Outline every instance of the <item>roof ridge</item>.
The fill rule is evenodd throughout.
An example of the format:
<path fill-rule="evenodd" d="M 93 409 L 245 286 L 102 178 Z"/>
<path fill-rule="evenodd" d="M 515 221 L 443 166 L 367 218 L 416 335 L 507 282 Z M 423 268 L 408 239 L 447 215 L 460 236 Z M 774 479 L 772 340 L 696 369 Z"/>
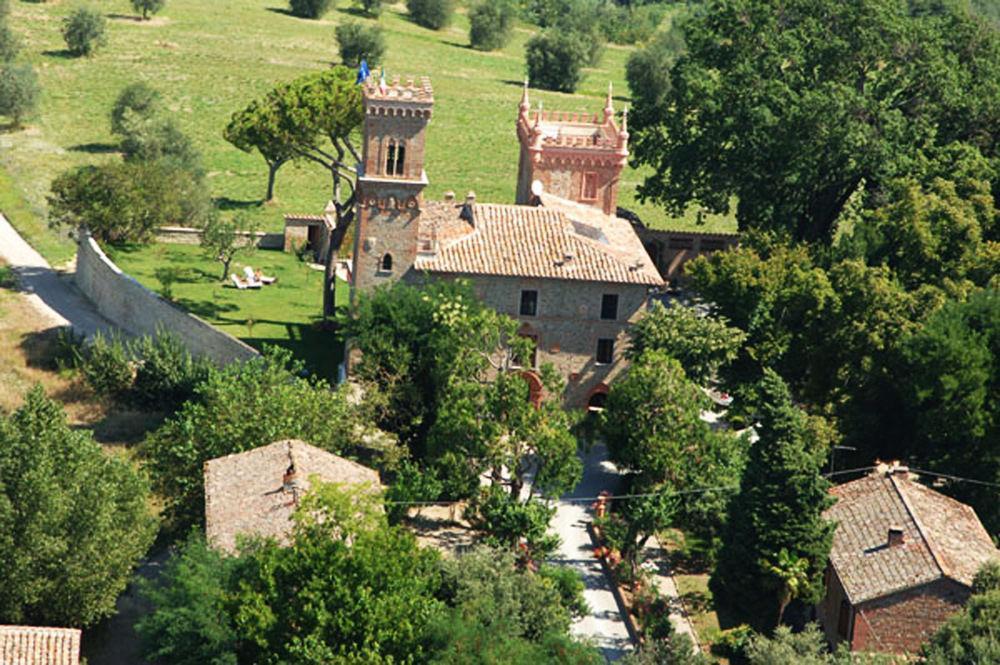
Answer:
<path fill-rule="evenodd" d="M 913 521 L 925 544 L 935 564 L 943 577 L 950 577 L 946 571 L 928 533 L 918 517 L 914 509 L 902 488 L 898 483 L 894 472 L 889 472 L 889 478 L 890 482 L 903 503 L 908 513 Z"/>

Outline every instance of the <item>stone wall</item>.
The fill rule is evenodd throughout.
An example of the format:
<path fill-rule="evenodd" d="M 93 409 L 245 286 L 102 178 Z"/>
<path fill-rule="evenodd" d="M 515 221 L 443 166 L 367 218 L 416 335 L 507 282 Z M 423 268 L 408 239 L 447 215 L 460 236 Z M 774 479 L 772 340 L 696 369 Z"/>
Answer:
<path fill-rule="evenodd" d="M 189 227 L 171 226 L 166 226 L 157 228 L 155 236 L 156 241 L 164 243 L 196 245 L 200 243 L 202 233 L 201 229 Z M 284 233 L 251 232 L 243 231 L 237 233 L 248 242 L 253 238 L 259 249 L 282 249 L 284 245 Z"/>
<path fill-rule="evenodd" d="M 584 407 L 595 392 L 605 392 L 612 382 L 627 366 L 624 354 L 628 344 L 628 330 L 646 311 L 648 300 L 647 286 L 639 285 L 478 275 L 463 275 L 472 285 L 476 293 L 485 303 L 499 312 L 522 322 L 520 333 L 537 338 L 535 368 L 550 362 L 566 381 L 564 401 L 568 407 Z M 537 314 L 533 316 L 520 316 L 519 309 L 522 290 L 536 290 L 538 294 Z M 619 298 L 617 320 L 601 320 L 601 303 L 604 294 L 617 294 Z M 596 360 L 597 343 L 600 338 L 614 339 L 613 362 L 599 365 Z M 420 277 L 411 273 L 411 279 Z"/>
<path fill-rule="evenodd" d="M 134 335 L 153 335 L 163 329 L 175 334 L 194 355 L 208 358 L 220 365 L 249 359 L 259 355 L 255 349 L 178 307 L 142 286 L 135 279 L 124 273 L 109 259 L 89 235 L 81 232 L 77 250 L 76 282 L 81 291 L 92 301 L 100 313 L 123 330 Z"/>

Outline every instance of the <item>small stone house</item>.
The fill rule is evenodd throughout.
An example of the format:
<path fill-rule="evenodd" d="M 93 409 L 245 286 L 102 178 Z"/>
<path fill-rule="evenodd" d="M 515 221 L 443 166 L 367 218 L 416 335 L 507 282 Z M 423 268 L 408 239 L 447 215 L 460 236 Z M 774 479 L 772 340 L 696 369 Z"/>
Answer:
<path fill-rule="evenodd" d="M 433 91 L 427 78 L 384 86 L 369 82 L 363 89 L 364 123 L 363 162 L 359 170 L 357 223 L 353 263 L 353 293 L 364 292 L 399 280 L 418 282 L 426 277 L 467 280 L 486 304 L 521 321 L 520 334 L 534 340 L 537 352 L 523 371 L 536 397 L 542 386 L 535 370 L 543 363 L 552 363 L 568 383 L 563 399 L 568 407 L 600 407 L 612 379 L 623 369 L 627 330 L 643 313 L 652 293 L 665 284 L 630 223 L 614 214 L 620 173 L 628 154 L 626 121 L 616 124 L 609 94 L 604 111 L 596 115 L 531 113 L 525 89 L 516 125 L 522 144 L 517 204 L 482 203 L 471 192 L 460 202 L 452 194 L 433 202 L 422 195 L 429 182 L 424 168 L 425 135 L 433 110 Z"/>
<path fill-rule="evenodd" d="M 959 611 L 970 595 L 973 576 L 984 563 L 1000 555 L 972 508 L 916 482 L 904 466 L 881 464 L 871 475 L 830 489 L 837 501 L 824 515 L 837 523 L 825 581 L 826 593 L 816 612 L 830 644 L 847 643 L 852 650 L 913 654 L 952 615 Z"/>
<path fill-rule="evenodd" d="M 62 628 L 0 625 L 0 665 L 80 665 L 80 649 L 81 631 L 77 629 Z"/>
<path fill-rule="evenodd" d="M 206 536 L 210 546 L 229 553 L 235 553 L 238 535 L 273 537 L 284 543 L 292 526 L 291 517 L 302 496 L 309 488 L 310 479 L 314 476 L 324 482 L 369 486 L 376 492 L 382 488 L 376 471 L 298 440 L 284 440 L 244 452 L 209 460 L 204 465 Z"/>

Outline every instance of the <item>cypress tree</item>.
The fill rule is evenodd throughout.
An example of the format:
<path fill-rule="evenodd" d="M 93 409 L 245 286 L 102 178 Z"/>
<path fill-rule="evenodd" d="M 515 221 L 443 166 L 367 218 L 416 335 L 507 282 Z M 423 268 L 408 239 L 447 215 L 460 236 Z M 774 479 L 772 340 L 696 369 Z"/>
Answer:
<path fill-rule="evenodd" d="M 833 502 L 827 491 L 831 484 L 820 475 L 827 451 L 812 433 L 808 417 L 792 403 L 788 387 L 774 371 L 768 369 L 760 383 L 761 419 L 758 429 L 760 438 L 751 448 L 738 495 L 732 500 L 717 567 L 711 579 L 711 588 L 718 602 L 742 620 L 760 630 L 769 630 L 776 626 L 787 603 L 795 597 L 806 603 L 815 603 L 821 598 L 823 573 L 827 563 L 835 525 L 822 517 L 822 512 Z"/>

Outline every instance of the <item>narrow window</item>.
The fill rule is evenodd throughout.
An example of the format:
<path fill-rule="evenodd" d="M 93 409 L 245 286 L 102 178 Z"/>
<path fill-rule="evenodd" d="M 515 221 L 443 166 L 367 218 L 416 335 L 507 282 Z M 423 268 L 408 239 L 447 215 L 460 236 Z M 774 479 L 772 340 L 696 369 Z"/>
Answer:
<path fill-rule="evenodd" d="M 521 316 L 537 316 L 538 293 L 537 290 L 522 290 L 521 294 L 519 312 Z"/>
<path fill-rule="evenodd" d="M 393 268 L 393 259 L 391 254 L 387 253 L 382 258 L 380 264 L 380 270 L 383 272 L 391 272 Z"/>
<path fill-rule="evenodd" d="M 397 156 L 397 146 L 395 141 L 389 139 L 386 154 L 386 160 L 384 172 L 385 175 L 393 175 Z"/>
<path fill-rule="evenodd" d="M 599 338 L 597 344 L 596 363 L 598 364 L 604 365 L 613 363 L 614 351 L 614 339 L 606 338 Z"/>
<path fill-rule="evenodd" d="M 840 637 L 847 640 L 849 636 L 851 609 L 850 603 L 846 599 L 841 601 L 839 611 L 837 632 Z"/>
<path fill-rule="evenodd" d="M 588 172 L 583 174 L 582 179 L 582 189 L 581 200 L 597 200 L 597 174 L 593 172 Z"/>
<path fill-rule="evenodd" d="M 404 175 L 405 151 L 405 145 L 401 143 L 396 146 L 396 157 L 394 175 Z"/>
<path fill-rule="evenodd" d="M 618 294 L 603 294 L 601 305 L 601 320 L 617 320 L 618 316 Z"/>

